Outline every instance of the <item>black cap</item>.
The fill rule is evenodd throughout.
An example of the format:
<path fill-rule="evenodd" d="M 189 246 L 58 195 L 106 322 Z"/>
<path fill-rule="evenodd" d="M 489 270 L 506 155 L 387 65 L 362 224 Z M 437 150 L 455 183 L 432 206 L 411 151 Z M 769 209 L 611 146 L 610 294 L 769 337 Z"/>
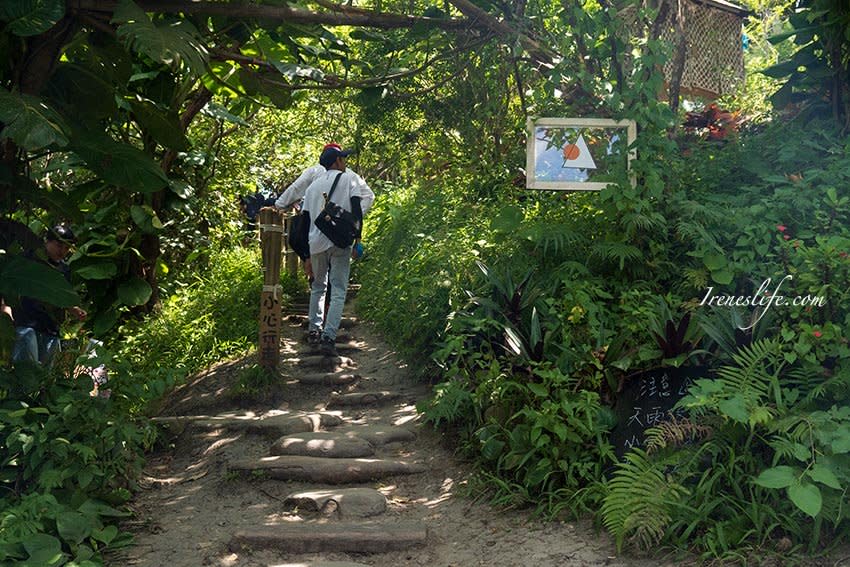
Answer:
<path fill-rule="evenodd" d="M 319 160 L 320 165 L 327 168 L 333 165 L 339 157 L 346 157 L 353 153 L 353 150 L 343 150 L 338 144 L 329 144 L 324 147 Z"/>
<path fill-rule="evenodd" d="M 76 244 L 76 236 L 70 228 L 62 224 L 57 224 L 48 230 L 47 235 L 47 239 L 65 242 L 69 244 Z"/>

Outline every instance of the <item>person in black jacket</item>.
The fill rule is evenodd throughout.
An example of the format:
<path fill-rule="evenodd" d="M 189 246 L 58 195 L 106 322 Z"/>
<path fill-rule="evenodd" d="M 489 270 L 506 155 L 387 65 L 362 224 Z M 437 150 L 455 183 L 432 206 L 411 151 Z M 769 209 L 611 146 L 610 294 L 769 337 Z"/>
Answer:
<path fill-rule="evenodd" d="M 53 357 L 60 349 L 60 326 L 65 321 L 66 310 L 50 305 L 30 297 L 22 296 L 18 305 L 10 306 L 3 302 L 0 306 L 0 311 L 11 317 L 14 323 L 16 332 L 16 341 L 12 356 L 14 362 L 27 360 L 44 364 L 49 364 Z M 76 241 L 75 235 L 69 227 L 60 224 L 49 229 L 44 241 L 45 259 L 39 258 L 33 250 L 26 254 L 32 259 L 43 262 L 62 273 L 66 280 L 70 281 L 70 269 L 64 260 L 70 252 L 71 247 Z M 67 311 L 79 320 L 85 319 L 87 313 L 79 307 L 71 307 Z"/>

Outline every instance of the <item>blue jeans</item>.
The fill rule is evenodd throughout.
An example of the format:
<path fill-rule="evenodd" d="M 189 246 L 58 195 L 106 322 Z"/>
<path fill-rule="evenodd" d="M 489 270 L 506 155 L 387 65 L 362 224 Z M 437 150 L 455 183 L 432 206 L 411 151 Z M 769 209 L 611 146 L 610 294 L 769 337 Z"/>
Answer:
<path fill-rule="evenodd" d="M 16 362 L 24 361 L 37 362 L 47 365 L 49 365 L 56 353 L 60 351 L 60 341 L 59 337 L 37 332 L 32 327 L 16 327 L 16 342 L 13 349 L 12 360 Z"/>
<path fill-rule="evenodd" d="M 341 321 L 350 272 L 351 248 L 340 248 L 333 246 L 326 251 L 311 255 L 311 261 L 314 278 L 312 283 L 309 310 L 309 330 L 321 330 L 323 318 L 325 321 L 323 335 L 331 340 L 335 339 Z M 324 315 L 324 298 L 329 280 L 331 288 L 330 302 L 326 319 Z"/>

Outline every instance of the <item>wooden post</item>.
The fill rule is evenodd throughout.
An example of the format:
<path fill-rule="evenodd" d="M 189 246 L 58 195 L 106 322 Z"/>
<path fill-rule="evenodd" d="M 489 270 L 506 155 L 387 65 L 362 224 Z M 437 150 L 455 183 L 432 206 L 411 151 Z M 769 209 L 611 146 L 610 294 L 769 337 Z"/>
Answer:
<path fill-rule="evenodd" d="M 299 265 L 299 257 L 291 247 L 288 240 L 289 228 L 294 219 L 294 215 L 289 215 L 284 218 L 285 265 L 287 273 L 297 278 Z"/>
<path fill-rule="evenodd" d="M 282 215 L 272 207 L 259 212 L 260 237 L 264 278 L 261 296 L 259 327 L 259 362 L 262 367 L 271 370 L 276 369 L 279 361 L 281 318 L 281 296 L 280 275 L 283 228 Z"/>

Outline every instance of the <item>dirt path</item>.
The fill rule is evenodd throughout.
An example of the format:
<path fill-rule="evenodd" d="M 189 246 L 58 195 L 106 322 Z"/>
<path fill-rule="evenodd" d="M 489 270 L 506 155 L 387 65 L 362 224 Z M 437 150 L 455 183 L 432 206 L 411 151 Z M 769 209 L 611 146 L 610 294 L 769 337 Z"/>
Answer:
<path fill-rule="evenodd" d="M 428 387 L 409 382 L 407 368 L 368 326 L 349 320 L 338 358 L 320 357 L 303 340 L 302 316 L 290 316 L 284 331 L 281 369 L 285 377 L 271 399 L 245 407 L 245 402 L 229 394 L 239 369 L 254 362 L 252 358 L 226 363 L 203 373 L 177 392 L 163 414 L 174 436 L 172 450 L 149 458 L 144 485 L 133 504 L 138 516 L 125 526 L 135 533 L 137 543 L 110 564 L 155 567 L 244 566 L 281 567 L 500 566 L 568 566 L 613 565 L 656 566 L 661 562 L 618 558 L 610 539 L 584 524 L 540 523 L 521 511 L 504 512 L 463 495 L 471 469 L 456 460 L 435 432 L 420 423 L 414 404 L 428 395 Z"/>

